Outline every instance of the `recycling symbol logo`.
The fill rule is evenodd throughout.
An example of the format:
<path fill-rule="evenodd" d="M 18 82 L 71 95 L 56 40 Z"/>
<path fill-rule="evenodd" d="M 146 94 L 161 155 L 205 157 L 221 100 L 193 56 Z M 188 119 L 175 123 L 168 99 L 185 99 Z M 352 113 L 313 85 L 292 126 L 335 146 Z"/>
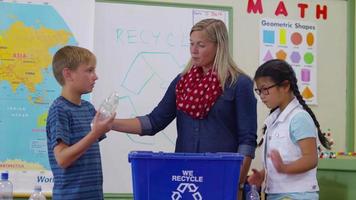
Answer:
<path fill-rule="evenodd" d="M 171 197 L 172 200 L 181 200 L 182 198 L 182 194 L 187 193 L 185 192 L 191 193 L 192 196 L 194 200 L 202 200 L 203 198 L 200 193 L 199 194 L 198 188 L 195 184 L 191 183 L 180 183 L 178 187 L 177 186 L 177 190 L 172 192 L 173 193 Z"/>

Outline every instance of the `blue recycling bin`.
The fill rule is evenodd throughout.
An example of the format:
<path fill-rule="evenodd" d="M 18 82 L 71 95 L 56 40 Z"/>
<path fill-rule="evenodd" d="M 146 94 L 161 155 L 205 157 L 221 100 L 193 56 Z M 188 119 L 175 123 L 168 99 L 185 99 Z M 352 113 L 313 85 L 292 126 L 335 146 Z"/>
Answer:
<path fill-rule="evenodd" d="M 172 153 L 141 151 L 134 151 L 129 153 L 129 162 L 131 163 L 134 200 L 203 200 L 237 200 L 237 191 L 240 173 L 240 168 L 243 160 L 243 156 L 237 153 Z"/>

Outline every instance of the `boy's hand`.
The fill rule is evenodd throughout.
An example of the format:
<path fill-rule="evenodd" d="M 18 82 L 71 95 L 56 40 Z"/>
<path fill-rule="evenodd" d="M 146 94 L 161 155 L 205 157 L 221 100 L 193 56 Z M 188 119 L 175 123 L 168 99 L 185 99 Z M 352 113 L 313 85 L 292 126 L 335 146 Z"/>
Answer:
<path fill-rule="evenodd" d="M 95 134 L 98 138 L 102 135 L 106 133 L 111 130 L 113 124 L 114 118 L 115 120 L 116 113 L 113 114 L 109 117 L 104 117 L 99 113 L 101 112 L 97 112 L 93 120 L 92 133 Z"/>

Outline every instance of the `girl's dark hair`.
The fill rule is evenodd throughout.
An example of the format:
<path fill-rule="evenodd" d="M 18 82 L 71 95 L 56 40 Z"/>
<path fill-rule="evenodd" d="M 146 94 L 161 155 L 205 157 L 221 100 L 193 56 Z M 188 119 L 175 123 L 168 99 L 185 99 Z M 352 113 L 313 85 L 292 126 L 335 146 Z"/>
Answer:
<path fill-rule="evenodd" d="M 284 84 L 281 82 L 287 81 L 290 83 L 290 87 L 294 95 L 302 106 L 309 114 L 312 118 L 316 127 L 318 132 L 318 136 L 321 143 L 325 148 L 329 149 L 331 148 L 331 144 L 329 141 L 321 131 L 319 122 L 316 118 L 315 114 L 313 112 L 305 102 L 299 91 L 297 83 L 297 79 L 294 71 L 292 67 L 286 61 L 277 59 L 273 59 L 266 62 L 260 66 L 257 70 L 255 74 L 254 79 L 255 80 L 262 77 L 268 77 L 272 79 L 275 83 Z M 264 135 L 267 127 L 265 125 L 263 129 L 263 133 Z M 260 140 L 259 145 L 263 144 L 263 139 Z M 278 108 L 273 108 L 270 113 L 271 113 Z"/>

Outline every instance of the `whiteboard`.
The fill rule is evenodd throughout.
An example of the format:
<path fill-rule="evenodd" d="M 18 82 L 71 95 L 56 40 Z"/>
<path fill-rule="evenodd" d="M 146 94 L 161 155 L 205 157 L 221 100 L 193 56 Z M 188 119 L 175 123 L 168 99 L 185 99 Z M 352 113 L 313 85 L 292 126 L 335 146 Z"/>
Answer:
<path fill-rule="evenodd" d="M 181 7 L 177 4 L 149 5 L 97 2 L 95 8 L 94 51 L 97 57 L 97 73 L 99 78 L 92 94 L 92 102 L 96 107 L 113 91 L 119 91 L 120 99 L 117 118 L 128 118 L 148 114 L 156 106 L 163 96 L 170 82 L 182 71 L 190 57 L 189 48 L 189 35 L 192 25 L 204 18 L 218 18 L 224 21 L 228 28 L 231 9 L 210 7 L 204 8 Z M 173 152 L 176 138 L 175 120 L 171 125 L 153 137 L 147 136 L 143 137 L 115 132 L 107 133 L 108 138 L 101 142 L 101 151 L 103 164 L 104 186 L 104 193 L 127 193 L 132 191 L 130 162 L 128 164 L 128 153 L 133 150 L 143 150 Z"/>

